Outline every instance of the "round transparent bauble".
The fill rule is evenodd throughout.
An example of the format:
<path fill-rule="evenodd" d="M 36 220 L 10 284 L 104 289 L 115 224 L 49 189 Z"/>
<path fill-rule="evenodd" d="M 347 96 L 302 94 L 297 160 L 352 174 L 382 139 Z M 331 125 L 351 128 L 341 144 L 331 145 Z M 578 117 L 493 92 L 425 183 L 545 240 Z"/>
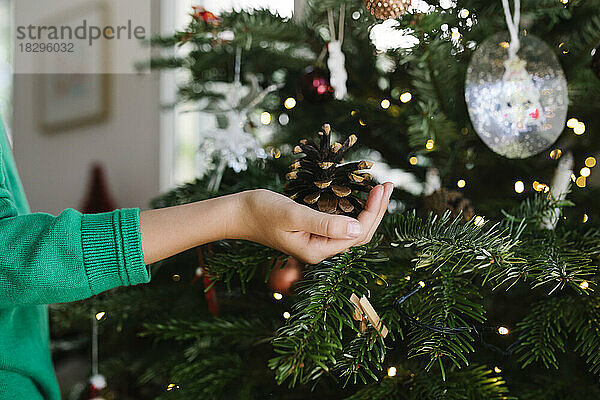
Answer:
<path fill-rule="evenodd" d="M 542 152 L 553 144 L 559 137 L 565 125 L 568 104 L 567 85 L 564 73 L 552 49 L 540 39 L 529 34 L 520 36 L 520 47 L 515 58 L 509 60 L 508 50 L 510 41 L 508 31 L 494 35 L 482 42 L 474 53 L 467 70 L 465 89 L 465 98 L 470 118 L 475 130 L 485 144 L 495 152 L 508 158 L 526 158 Z"/>

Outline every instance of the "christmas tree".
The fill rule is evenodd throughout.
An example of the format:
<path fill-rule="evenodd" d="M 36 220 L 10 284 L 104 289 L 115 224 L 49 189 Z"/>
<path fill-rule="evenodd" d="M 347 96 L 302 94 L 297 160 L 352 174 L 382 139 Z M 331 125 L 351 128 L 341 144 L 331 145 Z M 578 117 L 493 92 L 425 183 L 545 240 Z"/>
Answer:
<path fill-rule="evenodd" d="M 551 399 L 600 397 L 600 298 L 597 294 L 600 215 L 596 209 L 598 192 L 590 177 L 596 163 L 595 113 L 600 105 L 600 54 L 593 51 L 600 42 L 600 1 L 528 0 L 514 6 L 505 1 L 467 0 L 365 2 L 354 0 L 309 1 L 305 13 L 288 20 L 264 10 L 228 12 L 218 16 L 198 7 L 191 10 L 189 26 L 171 36 L 154 39 L 158 48 L 186 50 L 152 60 L 152 67 L 186 72 L 178 92 L 180 101 L 216 115 L 224 125 L 208 136 L 201 150 L 207 161 L 203 176 L 152 201 L 153 207 L 166 207 L 253 188 L 266 188 L 298 196 L 296 200 L 326 212 L 351 212 L 360 205 L 359 183 L 395 179 L 396 188 L 389 214 L 372 242 L 314 265 L 303 265 L 279 252 L 248 242 L 226 241 L 193 249 L 152 266 L 152 282 L 145 287 L 116 290 L 87 301 L 52 307 L 53 335 L 67 342 L 86 341 L 85 322 L 93 315 L 99 318 L 100 369 L 119 398 L 296 399 Z M 272 136 L 261 144 L 254 135 L 260 125 L 269 126 Z M 333 167 L 342 172 L 321 176 L 321 171 Z M 374 162 L 370 176 L 363 170 Z"/>

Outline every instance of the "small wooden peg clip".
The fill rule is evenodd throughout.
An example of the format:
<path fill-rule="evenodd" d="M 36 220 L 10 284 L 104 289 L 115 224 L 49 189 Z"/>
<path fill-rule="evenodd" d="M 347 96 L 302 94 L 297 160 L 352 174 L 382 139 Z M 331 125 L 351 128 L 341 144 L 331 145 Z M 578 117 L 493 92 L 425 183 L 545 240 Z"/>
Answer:
<path fill-rule="evenodd" d="M 371 324 L 379 333 L 382 338 L 386 337 L 388 333 L 388 329 L 382 323 L 380 318 L 364 294 L 360 300 L 357 295 L 353 293 L 350 297 L 350 301 L 354 304 L 353 319 L 357 321 L 360 321 L 359 330 L 362 333 L 366 332 L 367 326 L 366 320 L 368 320 Z"/>

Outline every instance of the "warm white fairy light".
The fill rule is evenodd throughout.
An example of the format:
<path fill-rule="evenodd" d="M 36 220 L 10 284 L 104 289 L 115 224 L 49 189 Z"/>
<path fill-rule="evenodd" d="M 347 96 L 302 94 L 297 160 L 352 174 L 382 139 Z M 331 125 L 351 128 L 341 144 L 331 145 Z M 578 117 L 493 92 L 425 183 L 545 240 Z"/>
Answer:
<path fill-rule="evenodd" d="M 280 300 L 284 297 L 283 296 L 281 293 L 275 292 L 273 294 L 274 299 L 279 301 Z"/>
<path fill-rule="evenodd" d="M 106 313 L 103 311 L 96 313 L 95 318 L 99 321 L 104 317 Z"/>
<path fill-rule="evenodd" d="M 588 214 L 586 213 L 584 213 L 582 219 L 582 223 L 584 223 L 588 222 L 589 218 Z"/>
<path fill-rule="evenodd" d="M 457 181 L 457 186 L 460 188 L 464 188 L 466 185 L 466 181 L 463 179 L 461 179 Z"/>
<path fill-rule="evenodd" d="M 387 373 L 388 377 L 392 377 L 396 376 L 397 372 L 397 368 L 393 366 L 392 366 L 388 368 Z"/>
<path fill-rule="evenodd" d="M 524 190 L 524 184 L 522 181 L 518 180 L 519 181 L 516 181 L 514 185 L 514 189 L 516 193 L 522 193 Z"/>
<path fill-rule="evenodd" d="M 591 173 L 591 170 L 587 167 L 583 167 L 580 171 L 580 175 L 584 177 L 588 177 Z"/>
<path fill-rule="evenodd" d="M 485 222 L 485 220 L 483 216 L 479 216 L 479 215 L 474 218 L 474 225 L 478 226 L 479 227 L 483 226 Z"/>
<path fill-rule="evenodd" d="M 562 154 L 562 150 L 560 149 L 553 149 L 550 153 L 550 158 L 551 158 L 556 160 L 560 158 Z"/>
<path fill-rule="evenodd" d="M 584 281 L 580 283 L 579 287 L 584 290 L 589 288 L 589 283 L 586 281 Z"/>
<path fill-rule="evenodd" d="M 428 140 L 427 141 L 425 146 L 427 150 L 432 150 L 434 147 L 434 140 L 430 139 Z"/>
<path fill-rule="evenodd" d="M 291 109 L 295 107 L 296 106 L 296 102 L 295 98 L 291 97 L 288 97 L 284 102 L 284 107 L 287 109 Z"/>
<path fill-rule="evenodd" d="M 265 111 L 266 112 L 262 112 L 260 116 L 260 120 L 263 125 L 268 125 L 272 122 L 271 121 L 272 118 L 270 113 Z"/>
<path fill-rule="evenodd" d="M 289 319 L 291 316 L 291 314 L 287 311 L 286 310 L 283 314 L 283 318 L 285 319 Z"/>
<path fill-rule="evenodd" d="M 583 135 L 581 134 L 585 133 L 585 124 L 581 121 L 577 123 L 573 129 L 574 133 L 577 135 Z"/>
<path fill-rule="evenodd" d="M 167 386 L 166 390 L 169 391 L 173 390 L 174 389 L 179 389 L 179 385 L 172 383 L 171 383 Z"/>
<path fill-rule="evenodd" d="M 593 168 L 596 164 L 597 161 L 596 160 L 594 157 L 591 156 L 586 158 L 585 163 L 586 167 Z"/>
<path fill-rule="evenodd" d="M 578 123 L 579 122 L 578 119 L 573 117 L 568 120 L 566 124 L 567 127 L 573 129 Z"/>
<path fill-rule="evenodd" d="M 389 100 L 387 99 L 383 99 L 380 104 L 383 109 L 385 109 L 389 108 L 391 104 Z"/>
<path fill-rule="evenodd" d="M 500 326 L 498 329 L 498 333 L 501 335 L 508 335 L 510 331 L 509 330 L 509 329 L 503 326 Z"/>
<path fill-rule="evenodd" d="M 400 101 L 403 103 L 408 103 L 412 98 L 412 94 L 409 92 L 405 92 L 400 95 Z"/>
<path fill-rule="evenodd" d="M 420 287 L 425 287 L 425 283 L 423 281 L 419 281 L 418 283 Z"/>
<path fill-rule="evenodd" d="M 416 156 L 412 156 L 411 158 L 410 156 L 409 163 L 412 165 L 416 165 L 418 162 L 418 158 Z"/>
<path fill-rule="evenodd" d="M 494 367 L 494 372 L 496 373 L 500 373 L 502 370 L 497 366 Z"/>
<path fill-rule="evenodd" d="M 575 182 L 577 186 L 581 188 L 585 188 L 586 186 L 586 179 L 584 176 L 580 176 L 578 177 L 577 177 Z"/>

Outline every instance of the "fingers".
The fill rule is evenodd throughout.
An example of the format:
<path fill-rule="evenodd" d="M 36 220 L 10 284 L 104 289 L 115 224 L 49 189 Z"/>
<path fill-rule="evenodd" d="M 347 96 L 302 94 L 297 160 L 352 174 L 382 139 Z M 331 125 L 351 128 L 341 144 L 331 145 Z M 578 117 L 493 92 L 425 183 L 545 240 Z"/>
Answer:
<path fill-rule="evenodd" d="M 365 244 L 370 242 L 372 238 L 383 218 L 387 210 L 389 204 L 389 200 L 393 191 L 394 185 L 389 182 L 383 183 L 384 191 L 378 212 L 377 216 L 374 223 L 373 223 L 368 231 L 365 239 L 359 244 Z"/>
<path fill-rule="evenodd" d="M 302 211 L 297 215 L 298 225 L 293 229 L 305 231 L 310 233 L 328 238 L 337 239 L 356 239 L 362 237 L 366 232 L 360 222 L 353 218 L 345 216 L 333 215 L 322 213 L 305 206 L 299 206 L 298 209 Z"/>
<path fill-rule="evenodd" d="M 292 241 L 300 246 L 294 246 L 294 255 L 310 263 L 316 263 L 328 257 L 346 250 L 353 246 L 368 243 L 372 238 L 388 208 L 389 199 L 393 190 L 393 184 L 388 183 L 374 187 L 371 191 L 364 210 L 359 215 L 357 220 L 349 217 L 324 214 L 301 205 L 301 213 L 297 214 L 294 222 L 296 233 L 302 235 L 301 231 L 313 233 L 306 238 L 307 242 L 300 245 L 300 241 Z"/>

